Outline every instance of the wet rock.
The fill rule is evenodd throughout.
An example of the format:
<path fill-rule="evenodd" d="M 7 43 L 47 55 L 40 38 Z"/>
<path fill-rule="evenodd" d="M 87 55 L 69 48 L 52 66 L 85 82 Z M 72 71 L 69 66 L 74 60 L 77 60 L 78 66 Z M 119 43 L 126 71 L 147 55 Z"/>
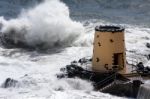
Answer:
<path fill-rule="evenodd" d="M 136 65 L 137 69 L 136 68 L 137 73 L 138 73 L 142 76 L 150 76 L 150 67 L 148 66 L 144 66 L 142 62 L 140 62 Z"/>
<path fill-rule="evenodd" d="M 63 87 L 59 86 L 58 88 L 55 88 L 55 91 L 64 91 Z"/>
<path fill-rule="evenodd" d="M 150 60 L 150 54 L 148 54 L 147 57 L 148 60 Z"/>
<path fill-rule="evenodd" d="M 144 70 L 144 66 L 142 62 L 139 62 L 137 65 L 139 71 L 143 71 Z"/>
<path fill-rule="evenodd" d="M 146 43 L 146 47 L 149 48 L 150 48 L 150 43 Z"/>
<path fill-rule="evenodd" d="M 90 59 L 84 57 L 84 58 L 79 59 L 78 62 L 78 63 L 82 63 L 81 64 L 89 62 Z"/>
<path fill-rule="evenodd" d="M 15 87 L 17 85 L 18 81 L 10 78 L 7 78 L 3 84 L 2 85 L 3 88 Z"/>
<path fill-rule="evenodd" d="M 101 73 L 90 71 L 87 70 L 79 66 L 75 65 L 68 65 L 65 67 L 65 71 L 61 74 L 59 74 L 58 73 L 57 78 L 66 78 L 64 77 L 71 78 L 77 77 L 79 78 L 92 81 L 96 89 L 100 88 L 98 87 L 103 87 L 104 83 L 102 86 L 96 84 L 99 83 L 97 82 L 104 80 L 105 78 L 110 76 L 113 75 L 112 79 L 109 80 L 111 81 L 107 83 L 109 83 L 113 81 L 115 79 L 113 78 L 119 79 L 123 81 L 128 81 L 128 79 L 124 78 L 122 75 L 118 74 L 114 74 L 113 72 L 111 73 L 112 72 L 108 73 Z"/>
<path fill-rule="evenodd" d="M 57 78 L 61 79 L 64 78 L 73 78 L 77 77 L 86 80 L 91 81 L 93 85 L 94 89 L 102 92 L 107 93 L 118 96 L 129 97 L 136 98 L 140 85 L 143 84 L 141 81 L 137 80 L 138 81 L 134 80 L 132 83 L 129 78 L 123 77 L 125 76 L 116 72 L 112 72 L 104 73 L 91 71 L 86 69 L 82 67 L 81 68 L 82 64 L 86 63 L 90 61 L 92 61 L 92 59 L 88 59 L 82 58 L 77 63 L 81 65 L 78 65 L 72 64 L 65 66 L 67 67 L 61 68 L 62 73 L 57 75 Z M 150 73 L 149 71 L 150 69 L 149 67 L 144 67 L 143 63 L 141 62 L 140 62 L 136 65 L 137 69 L 137 73 L 139 71 L 141 75 L 141 76 L 145 76 L 142 74 L 149 75 Z M 63 89 L 60 88 L 56 89 L 58 90 L 58 91 Z M 74 61 L 71 63 L 76 63 L 76 61 Z M 145 72 L 148 71 L 148 73 Z"/>

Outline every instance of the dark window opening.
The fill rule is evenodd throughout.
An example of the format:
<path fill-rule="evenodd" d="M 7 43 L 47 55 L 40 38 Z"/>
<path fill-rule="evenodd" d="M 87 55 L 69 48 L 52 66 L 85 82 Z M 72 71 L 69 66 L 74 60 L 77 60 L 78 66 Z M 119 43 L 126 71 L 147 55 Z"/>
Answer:
<path fill-rule="evenodd" d="M 119 59 L 118 55 L 119 54 L 114 54 L 114 58 L 113 56 L 114 60 L 113 65 L 118 65 L 118 60 L 119 62 L 118 57 Z"/>
<path fill-rule="evenodd" d="M 106 70 L 109 70 L 108 65 L 107 63 L 106 65 L 105 63 L 104 68 L 106 68 Z"/>
<path fill-rule="evenodd" d="M 100 61 L 99 58 L 96 58 L 96 62 L 99 62 Z"/>
<path fill-rule="evenodd" d="M 111 38 L 110 41 L 112 44 L 114 42 Z"/>
<path fill-rule="evenodd" d="M 98 46 L 101 46 L 101 44 L 102 43 L 98 42 Z"/>
<path fill-rule="evenodd" d="M 123 53 L 115 53 L 113 57 L 114 58 L 113 61 L 113 65 L 114 65 L 118 66 L 116 65 L 120 66 L 117 68 L 123 68 L 124 66 L 124 62 Z"/>

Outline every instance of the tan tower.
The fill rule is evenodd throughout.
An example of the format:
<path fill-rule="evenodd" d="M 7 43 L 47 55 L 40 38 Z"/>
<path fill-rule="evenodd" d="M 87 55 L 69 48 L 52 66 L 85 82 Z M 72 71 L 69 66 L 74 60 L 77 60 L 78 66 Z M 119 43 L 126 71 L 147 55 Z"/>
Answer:
<path fill-rule="evenodd" d="M 115 26 L 98 26 L 100 27 L 96 27 L 95 30 L 94 47 L 93 52 L 92 69 L 95 71 L 102 72 L 117 71 L 121 73 L 125 73 L 126 71 L 126 66 L 125 49 L 124 32 L 124 28 L 119 27 Z"/>

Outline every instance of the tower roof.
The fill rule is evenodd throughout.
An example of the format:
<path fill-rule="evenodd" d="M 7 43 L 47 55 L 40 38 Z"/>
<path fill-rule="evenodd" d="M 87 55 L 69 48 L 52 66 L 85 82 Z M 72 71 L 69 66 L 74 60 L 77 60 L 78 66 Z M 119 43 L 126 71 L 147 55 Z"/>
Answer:
<path fill-rule="evenodd" d="M 109 26 L 105 25 L 107 26 L 97 26 L 95 27 L 95 31 L 106 32 L 123 32 L 125 29 L 123 27 L 119 26 Z"/>

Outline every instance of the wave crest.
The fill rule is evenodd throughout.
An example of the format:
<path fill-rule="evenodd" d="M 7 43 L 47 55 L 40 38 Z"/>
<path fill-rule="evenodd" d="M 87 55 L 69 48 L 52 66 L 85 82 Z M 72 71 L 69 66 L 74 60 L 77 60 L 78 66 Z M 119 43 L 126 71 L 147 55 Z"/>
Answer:
<path fill-rule="evenodd" d="M 0 18 L 0 22 L 2 25 L 1 30 L 2 36 L 4 41 L 8 43 L 9 41 L 12 44 L 19 45 L 17 44 L 25 45 L 33 47 L 41 46 L 45 48 L 48 48 L 56 46 L 71 46 L 71 45 L 80 35 L 84 33 L 84 28 L 81 23 L 74 21 L 70 18 L 69 14 L 69 10 L 67 6 L 62 2 L 58 0 L 46 0 L 46 1 L 38 5 L 34 8 L 27 10 L 22 11 L 22 13 L 16 19 L 6 20 L 2 17 Z"/>

